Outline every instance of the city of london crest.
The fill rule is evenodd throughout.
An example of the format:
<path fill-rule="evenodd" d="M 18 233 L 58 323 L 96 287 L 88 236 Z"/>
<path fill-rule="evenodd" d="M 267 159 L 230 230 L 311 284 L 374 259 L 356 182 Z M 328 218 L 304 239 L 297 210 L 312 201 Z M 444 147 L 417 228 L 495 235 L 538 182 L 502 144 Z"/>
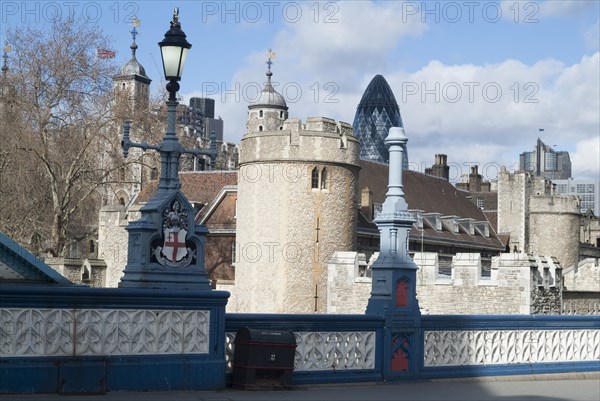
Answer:
<path fill-rule="evenodd" d="M 163 241 L 162 246 L 157 246 L 153 251 L 158 263 L 164 266 L 175 267 L 184 267 L 190 264 L 195 255 L 195 251 L 188 246 L 186 241 L 188 232 L 187 213 L 185 210 L 181 210 L 181 205 L 179 201 L 175 200 L 170 208 L 166 208 L 163 213 Z"/>

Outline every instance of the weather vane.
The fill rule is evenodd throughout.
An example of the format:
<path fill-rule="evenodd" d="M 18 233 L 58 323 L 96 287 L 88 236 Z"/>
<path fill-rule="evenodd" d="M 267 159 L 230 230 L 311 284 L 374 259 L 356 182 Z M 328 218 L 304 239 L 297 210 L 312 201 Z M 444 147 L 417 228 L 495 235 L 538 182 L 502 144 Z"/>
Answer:
<path fill-rule="evenodd" d="M 268 60 L 267 61 L 269 72 L 273 63 L 273 61 L 272 61 L 275 57 L 275 51 L 274 53 L 270 47 L 267 54 L 268 58 Z"/>
<path fill-rule="evenodd" d="M 140 26 L 140 20 L 134 15 L 132 18 L 132 24 L 133 28 L 130 33 L 131 33 L 133 40 L 134 41 L 135 41 L 138 34 L 138 32 L 136 28 Z"/>

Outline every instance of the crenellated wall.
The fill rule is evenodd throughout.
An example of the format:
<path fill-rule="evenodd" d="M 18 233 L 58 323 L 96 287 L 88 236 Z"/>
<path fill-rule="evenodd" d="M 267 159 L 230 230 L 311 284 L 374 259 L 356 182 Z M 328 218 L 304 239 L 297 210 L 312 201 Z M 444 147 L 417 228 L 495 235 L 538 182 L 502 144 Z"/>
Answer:
<path fill-rule="evenodd" d="M 567 267 L 577 264 L 579 260 L 579 232 L 580 228 L 579 215 L 579 202 L 576 196 L 561 195 L 554 192 L 551 181 L 542 177 L 537 177 L 525 172 L 509 172 L 503 167 L 500 172 L 498 182 L 498 233 L 510 234 L 509 252 L 524 252 L 532 254 L 552 255 L 556 257 L 562 266 Z"/>
<path fill-rule="evenodd" d="M 564 270 L 563 275 L 563 313 L 571 315 L 600 315 L 600 265 L 597 259 L 588 258 L 575 265 Z"/>
<path fill-rule="evenodd" d="M 415 253 L 412 258 L 419 268 L 417 275 L 417 296 L 421 310 L 426 314 L 455 314 L 459 315 L 472 314 L 559 314 L 561 310 L 560 297 L 560 284 L 561 268 L 554 258 L 539 256 L 535 257 L 525 254 L 503 254 L 490 260 L 482 258 L 479 254 L 459 253 L 452 258 L 450 275 L 440 272 L 440 256 L 435 253 Z M 371 278 L 360 275 L 359 262 L 360 254 L 353 252 L 336 252 L 328 266 L 329 278 L 328 287 L 328 313 L 363 313 L 369 297 Z"/>

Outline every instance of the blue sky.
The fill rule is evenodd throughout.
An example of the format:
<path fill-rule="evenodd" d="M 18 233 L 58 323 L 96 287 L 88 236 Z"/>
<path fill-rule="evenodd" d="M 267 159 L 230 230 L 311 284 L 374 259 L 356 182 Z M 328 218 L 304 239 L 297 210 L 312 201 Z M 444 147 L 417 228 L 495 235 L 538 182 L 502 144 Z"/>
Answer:
<path fill-rule="evenodd" d="M 193 45 L 181 84 L 183 97 L 208 95 L 216 100 L 216 111 L 225 121 L 225 140 L 238 143 L 244 132 L 247 106 L 263 83 L 267 48 L 275 51 L 274 78 L 280 92 L 287 98 L 291 117 L 326 116 L 352 123 L 356 106 L 365 88 L 375 74 L 383 74 L 390 84 L 399 103 L 407 135 L 412 168 L 420 170 L 432 164 L 436 153 L 446 153 L 456 178 L 468 172 L 470 164 L 478 164 L 486 177 L 492 179 L 501 164 L 515 169 L 520 151 L 533 150 L 538 134 L 548 144 L 571 153 L 574 177 L 600 179 L 600 109 L 599 24 L 600 2 L 594 0 L 572 1 L 350 1 L 330 2 L 228 1 L 107 1 L 41 2 L 1 1 L 0 37 L 6 26 L 42 24 L 57 12 L 87 17 L 112 38 L 118 64 L 124 64 L 129 56 L 129 21 L 134 14 L 140 19 L 138 58 L 153 81 L 153 91 L 157 93 L 162 80 L 160 53 L 157 45 L 168 27 L 173 7 L 179 6 L 182 27 Z"/>

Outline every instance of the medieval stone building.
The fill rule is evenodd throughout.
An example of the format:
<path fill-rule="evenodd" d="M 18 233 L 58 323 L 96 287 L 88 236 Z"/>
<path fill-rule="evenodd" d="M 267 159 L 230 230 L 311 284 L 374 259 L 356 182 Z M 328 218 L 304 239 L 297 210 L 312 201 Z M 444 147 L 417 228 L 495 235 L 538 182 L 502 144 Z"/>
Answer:
<path fill-rule="evenodd" d="M 240 312 L 268 312 L 289 313 L 324 312 L 327 279 L 326 261 L 334 250 L 351 250 L 355 245 L 356 197 L 358 170 L 358 142 L 353 135 L 351 125 L 321 117 L 309 118 L 304 122 L 287 116 L 288 110 L 284 98 L 272 88 L 270 69 L 267 73 L 267 82 L 258 101 L 249 106 L 247 129 L 240 146 L 240 166 L 238 180 L 237 219 L 236 231 L 237 251 L 235 292 L 249 296 L 238 296 L 231 307 Z"/>
<path fill-rule="evenodd" d="M 196 221 L 208 227 L 205 265 L 215 287 L 232 292 L 227 309 L 232 312 L 327 313 L 363 313 L 371 288 L 370 266 L 379 247 L 379 232 L 373 223 L 387 192 L 388 164 L 358 159 L 358 142 L 350 126 L 324 117 L 309 117 L 305 122 L 288 116 L 286 100 L 272 88 L 270 69 L 265 86 L 258 101 L 248 107 L 247 129 L 240 145 L 239 171 L 202 171 L 181 173 L 182 190 L 197 210 Z M 409 250 L 419 268 L 417 279 L 419 303 L 424 313 L 583 313 L 597 313 L 597 294 L 581 285 L 582 279 L 568 285 L 571 299 L 568 309 L 563 301 L 562 272 L 564 254 L 542 248 L 545 253 L 531 254 L 519 249 L 504 254 L 518 239 L 518 227 L 497 235 L 498 215 L 507 212 L 503 202 L 509 197 L 518 197 L 519 192 L 510 185 L 500 185 L 499 189 L 508 193 L 498 196 L 474 169 L 465 188 L 458 189 L 448 181 L 446 155 L 436 155 L 436 165 L 425 174 L 406 170 L 403 179 L 406 202 L 416 221 L 409 232 Z M 136 219 L 136 211 L 154 192 L 154 183 L 141 190 L 133 207 L 106 208 L 100 222 L 100 252 L 107 264 L 107 285 L 116 285 L 126 262 L 126 223 Z M 559 210 L 544 204 L 553 199 L 561 202 L 560 216 L 567 210 L 572 199 L 557 200 L 547 193 L 534 194 L 532 183 L 525 195 L 541 198 L 530 202 L 537 223 L 551 224 L 553 213 Z M 497 210 L 484 210 L 473 201 L 472 194 L 478 190 L 495 195 Z M 588 261 L 574 271 L 580 278 L 592 274 L 597 263 Z M 561 232 L 566 233 L 572 225 L 562 223 Z"/>

